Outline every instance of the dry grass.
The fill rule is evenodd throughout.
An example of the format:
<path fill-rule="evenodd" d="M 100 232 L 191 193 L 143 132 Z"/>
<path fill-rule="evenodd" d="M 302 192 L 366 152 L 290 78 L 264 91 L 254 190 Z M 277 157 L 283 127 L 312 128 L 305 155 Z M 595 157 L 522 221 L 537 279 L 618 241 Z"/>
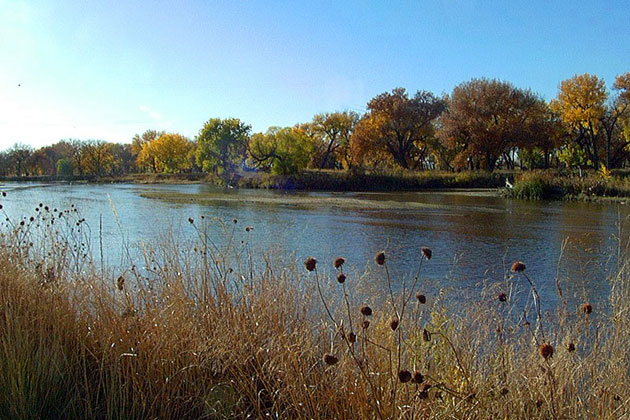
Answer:
<path fill-rule="evenodd" d="M 103 268 L 92 257 L 87 237 L 89 227 L 72 208 L 61 212 L 41 208 L 30 222 L 5 224 L 0 237 L 0 374 L 0 418 L 282 418 L 622 418 L 628 415 L 630 395 L 630 275 L 627 257 L 612 281 L 608 305 L 587 310 L 562 304 L 554 314 L 540 311 L 534 280 L 525 277 L 527 270 L 506 274 L 505 281 L 486 287 L 457 308 L 447 305 L 438 291 L 422 290 L 422 264 L 430 264 L 430 252 L 418 250 L 418 270 L 401 291 L 391 288 L 390 256 L 378 257 L 364 278 L 347 272 L 343 284 L 337 280 L 345 265 L 321 270 L 322 262 L 298 267 L 253 252 L 248 237 L 256 232 L 234 223 L 223 224 L 208 220 L 191 220 L 192 241 L 163 240 L 155 249 L 145 249 L 144 267 Z M 553 348 L 553 356 L 544 359 L 539 347 L 548 342 Z M 387 292 L 383 299 L 372 296 L 368 286 Z M 437 297 L 422 304 L 417 292 Z M 372 307 L 372 315 L 361 314 L 360 309 L 366 303 Z M 218 233 L 223 239 L 221 248 L 212 241 Z M 410 382 L 405 371 L 421 373 Z"/>

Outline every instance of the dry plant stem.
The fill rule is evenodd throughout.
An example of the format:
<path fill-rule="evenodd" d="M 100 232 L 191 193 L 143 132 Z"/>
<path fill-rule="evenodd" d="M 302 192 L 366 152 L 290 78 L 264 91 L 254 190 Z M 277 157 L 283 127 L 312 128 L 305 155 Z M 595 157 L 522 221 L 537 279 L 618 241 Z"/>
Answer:
<path fill-rule="evenodd" d="M 471 385 L 469 375 L 462 363 L 458 353 L 453 343 L 452 342 L 446 335 L 439 331 L 435 332 L 431 332 L 431 334 L 435 334 L 442 337 L 449 345 L 454 354 L 459 368 L 462 372 L 470 389 Z"/>
<path fill-rule="evenodd" d="M 536 307 L 538 328 L 540 328 L 542 340 L 544 341 L 546 340 L 542 320 L 541 310 L 540 297 L 536 287 L 529 277 L 523 272 L 521 274 L 524 276 L 530 285 L 534 298 L 534 302 Z"/>

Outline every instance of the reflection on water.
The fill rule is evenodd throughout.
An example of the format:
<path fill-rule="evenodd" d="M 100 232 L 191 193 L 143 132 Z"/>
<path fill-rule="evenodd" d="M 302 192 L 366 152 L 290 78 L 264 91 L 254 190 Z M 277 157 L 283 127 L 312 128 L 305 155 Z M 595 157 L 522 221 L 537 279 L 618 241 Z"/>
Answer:
<path fill-rule="evenodd" d="M 187 222 L 188 217 L 198 218 L 202 215 L 227 220 L 238 219 L 240 227 L 253 226 L 252 238 L 254 246 L 283 253 L 299 261 L 310 255 L 327 264 L 336 256 L 344 256 L 355 269 L 362 272 L 378 250 L 385 249 L 389 255 L 395 282 L 415 269 L 421 246 L 433 248 L 433 260 L 423 268 L 424 281 L 438 287 L 445 284 L 466 291 L 485 281 L 501 281 L 513 260 L 524 260 L 532 277 L 540 286 L 542 295 L 553 302 L 556 272 L 569 293 L 601 295 L 607 291 L 606 276 L 616 265 L 618 224 L 630 215 L 628 205 L 567 202 L 530 202 L 502 199 L 491 192 L 351 193 L 285 193 L 255 190 L 239 190 L 227 191 L 204 185 L 69 185 L 7 184 L 1 188 L 9 194 L 2 202 L 11 218 L 32 214 L 35 205 L 41 201 L 57 207 L 77 205 L 91 226 L 98 226 L 101 214 L 103 218 L 103 234 L 108 264 L 119 264 L 122 260 L 122 243 L 137 244 L 139 240 L 154 241 L 171 228 L 177 237 L 190 237 L 194 232 Z M 564 239 L 567 243 L 560 265 L 558 261 Z M 114 208 L 121 224 L 114 218 Z"/>

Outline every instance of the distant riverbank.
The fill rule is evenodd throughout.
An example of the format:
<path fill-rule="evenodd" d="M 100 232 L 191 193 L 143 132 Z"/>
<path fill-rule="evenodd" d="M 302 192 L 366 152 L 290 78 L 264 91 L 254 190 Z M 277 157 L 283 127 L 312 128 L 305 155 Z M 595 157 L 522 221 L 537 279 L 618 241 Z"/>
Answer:
<path fill-rule="evenodd" d="M 476 171 L 452 172 L 434 171 L 386 173 L 380 172 L 360 172 L 333 170 L 307 170 L 298 174 L 288 175 L 277 175 L 260 172 L 255 173 L 245 172 L 228 179 L 207 173 L 161 174 L 148 173 L 98 177 L 86 175 L 56 176 L 0 177 L 0 181 L 53 183 L 58 182 L 155 184 L 179 184 L 202 183 L 242 188 L 300 191 L 363 192 L 423 191 L 428 190 L 465 189 L 496 189 L 507 197 L 527 200 L 560 199 L 589 201 L 610 200 L 625 200 L 630 197 L 630 171 L 619 170 L 605 176 L 597 172 L 574 173 L 566 171 L 547 170 L 531 171 L 498 171 L 492 172 Z"/>

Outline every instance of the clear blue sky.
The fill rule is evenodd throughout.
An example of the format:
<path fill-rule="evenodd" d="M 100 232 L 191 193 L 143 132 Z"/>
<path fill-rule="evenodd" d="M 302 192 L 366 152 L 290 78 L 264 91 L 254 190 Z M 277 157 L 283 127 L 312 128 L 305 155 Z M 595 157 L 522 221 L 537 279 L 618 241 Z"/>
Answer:
<path fill-rule="evenodd" d="M 425 89 L 441 94 L 474 77 L 498 78 L 535 90 L 548 99 L 555 97 L 559 82 L 578 73 L 595 73 L 611 85 L 616 75 L 630 71 L 630 3 L 626 1 L 379 1 L 174 1 L 24 1 L 0 0 L 0 150 L 9 147 L 16 141 L 39 146 L 64 138 L 99 139 L 128 143 L 134 134 L 151 128 L 177 132 L 194 138 L 205 120 L 214 117 L 238 117 L 260 132 L 273 125 L 285 126 L 310 120 L 315 113 L 349 109 L 361 112 L 370 98 L 400 85 L 410 90 Z"/>

